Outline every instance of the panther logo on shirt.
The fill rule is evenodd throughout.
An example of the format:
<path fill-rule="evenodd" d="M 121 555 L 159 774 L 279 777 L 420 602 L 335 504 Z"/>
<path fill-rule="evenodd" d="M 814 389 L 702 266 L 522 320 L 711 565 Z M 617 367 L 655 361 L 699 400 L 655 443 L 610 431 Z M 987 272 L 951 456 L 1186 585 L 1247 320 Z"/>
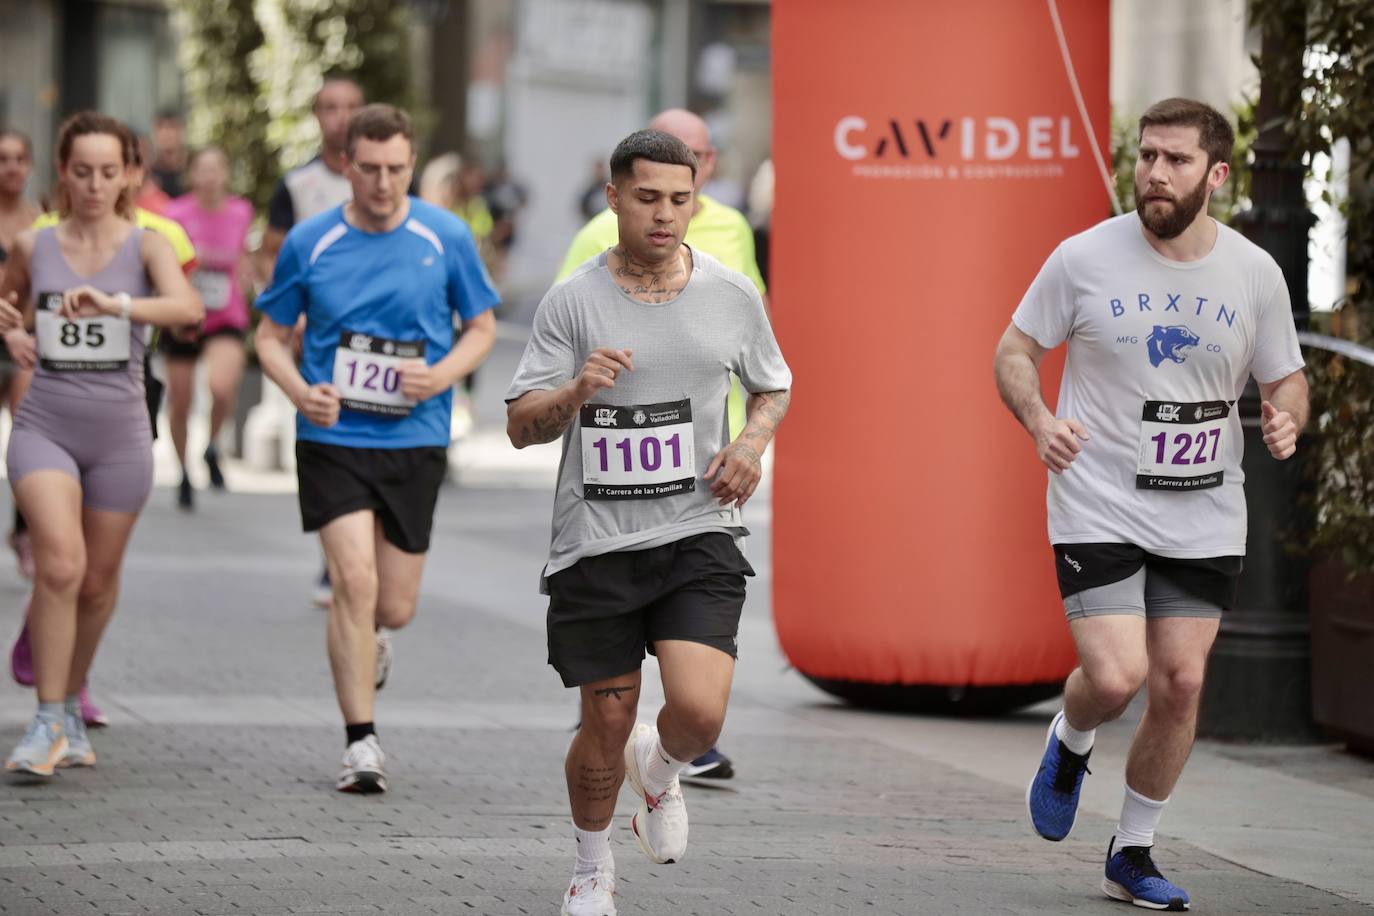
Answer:
<path fill-rule="evenodd" d="M 1158 368 L 1166 359 L 1176 363 L 1183 363 L 1186 359 L 1188 351 L 1200 344 L 1200 338 L 1187 327 L 1180 325 L 1171 326 L 1155 326 L 1147 342 L 1147 349 L 1151 365 Z"/>

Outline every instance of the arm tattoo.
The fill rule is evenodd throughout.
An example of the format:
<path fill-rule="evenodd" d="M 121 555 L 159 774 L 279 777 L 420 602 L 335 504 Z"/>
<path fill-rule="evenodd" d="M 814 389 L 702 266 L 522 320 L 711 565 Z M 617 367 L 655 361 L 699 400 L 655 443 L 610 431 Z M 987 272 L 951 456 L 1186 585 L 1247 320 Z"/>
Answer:
<path fill-rule="evenodd" d="M 745 460 L 754 466 L 758 466 L 761 462 L 761 455 L 756 449 L 745 443 L 743 434 L 740 439 L 732 443 L 726 447 L 726 451 L 731 453 Z"/>
<path fill-rule="evenodd" d="M 534 417 L 519 431 L 522 445 L 540 444 L 550 442 L 562 436 L 571 423 L 575 412 L 574 408 L 570 405 L 559 403 L 552 403 L 546 410 L 543 415 Z"/>
<path fill-rule="evenodd" d="M 756 444 L 753 461 L 757 462 L 759 453 L 771 439 L 787 412 L 790 402 L 790 390 L 760 392 L 751 396 L 747 426 L 735 442 L 740 443 L 748 442 Z"/>

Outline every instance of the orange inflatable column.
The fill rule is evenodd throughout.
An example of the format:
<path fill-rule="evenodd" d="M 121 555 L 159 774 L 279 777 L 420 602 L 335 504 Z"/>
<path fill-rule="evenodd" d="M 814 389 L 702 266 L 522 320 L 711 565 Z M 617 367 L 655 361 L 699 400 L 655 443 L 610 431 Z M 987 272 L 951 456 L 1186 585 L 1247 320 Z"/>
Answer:
<path fill-rule="evenodd" d="M 1103 0 L 1059 0 L 1057 6 L 1088 117 L 1077 106 L 1048 3 L 1035 0 L 863 0 L 790 0 L 773 5 L 776 198 L 773 227 L 773 316 L 796 379 L 795 398 L 778 445 L 774 495 L 774 611 L 781 646 L 797 669 L 835 694 L 869 704 L 934 709 L 1003 710 L 1055 694 L 1075 662 L 1046 539 L 1044 470 L 1025 434 L 1000 403 L 992 377 L 993 350 L 1025 288 L 1058 242 L 1110 215 L 1109 200 L 1091 145 L 1108 150 L 1108 3 Z M 1042 370 L 1048 386 L 1057 384 L 1060 364 L 1050 360 Z"/>

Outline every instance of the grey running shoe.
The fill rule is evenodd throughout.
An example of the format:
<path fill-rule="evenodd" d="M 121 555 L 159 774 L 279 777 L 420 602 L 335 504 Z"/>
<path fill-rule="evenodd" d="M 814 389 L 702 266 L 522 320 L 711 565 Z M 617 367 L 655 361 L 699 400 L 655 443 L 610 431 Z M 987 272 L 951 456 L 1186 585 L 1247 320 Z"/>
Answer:
<path fill-rule="evenodd" d="M 42 718 L 36 715 L 28 727 L 23 737 L 5 762 L 5 770 L 12 773 L 43 777 L 52 777 L 55 767 L 67 752 L 68 742 L 61 723 Z"/>
<path fill-rule="evenodd" d="M 87 735 L 86 727 L 81 715 L 64 715 L 64 724 L 68 745 L 66 752 L 56 766 L 62 767 L 89 767 L 95 765 L 96 755 Z"/>
<path fill-rule="evenodd" d="M 335 787 L 340 791 L 368 794 L 386 792 L 386 786 L 384 769 L 385 754 L 374 734 L 349 744 L 343 757 L 343 767 Z"/>

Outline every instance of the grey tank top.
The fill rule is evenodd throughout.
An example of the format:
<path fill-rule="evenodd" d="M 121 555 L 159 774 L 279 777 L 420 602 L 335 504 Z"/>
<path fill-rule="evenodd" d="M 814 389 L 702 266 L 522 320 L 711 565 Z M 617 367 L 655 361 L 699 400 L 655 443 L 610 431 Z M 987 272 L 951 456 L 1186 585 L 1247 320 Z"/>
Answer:
<path fill-rule="evenodd" d="M 43 295 L 63 292 L 81 285 L 89 285 L 109 294 L 124 292 L 135 298 L 151 296 L 151 286 L 142 260 L 141 245 L 143 229 L 135 227 L 108 263 L 90 277 L 82 277 L 73 271 L 61 251 L 56 227 L 40 230 L 35 237 L 30 273 L 32 302 L 36 311 Z M 144 379 L 143 366 L 149 328 L 145 323 L 133 322 L 130 329 L 129 358 L 126 367 L 111 371 L 68 370 L 60 371 L 45 367 L 41 360 L 35 372 L 30 394 L 37 394 L 105 401 L 124 401 L 144 398 Z"/>

